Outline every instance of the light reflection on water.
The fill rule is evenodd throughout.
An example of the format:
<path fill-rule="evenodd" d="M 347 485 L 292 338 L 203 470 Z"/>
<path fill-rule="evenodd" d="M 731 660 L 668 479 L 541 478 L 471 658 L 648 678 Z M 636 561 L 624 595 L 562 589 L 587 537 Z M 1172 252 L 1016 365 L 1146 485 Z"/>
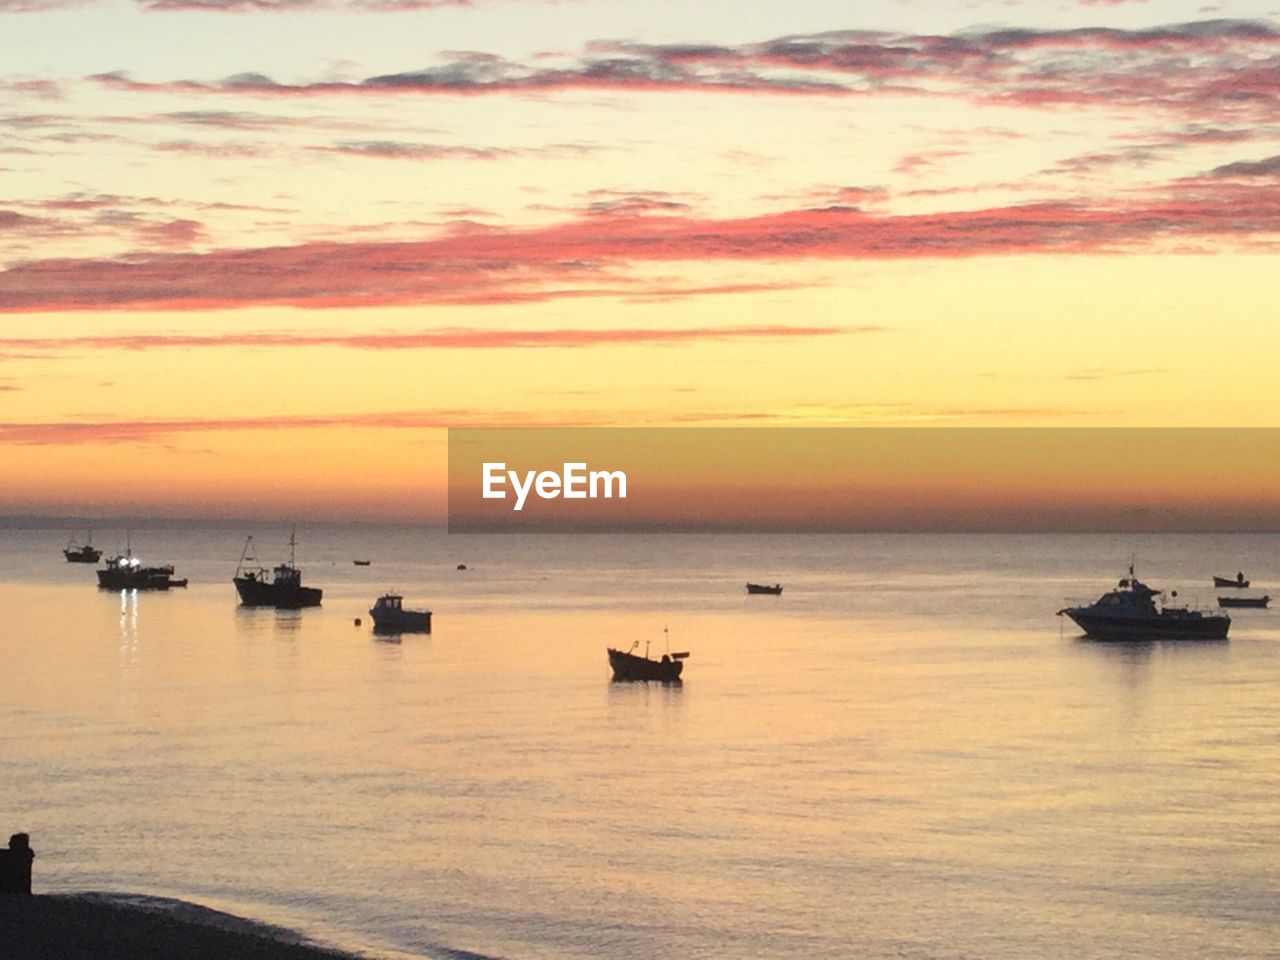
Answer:
<path fill-rule="evenodd" d="M 41 889 L 118 889 L 188 897 L 351 944 L 432 956 L 449 947 L 514 958 L 795 957 L 1263 957 L 1280 934 L 1274 851 L 1280 838 L 1279 631 L 1270 611 L 1239 611 L 1228 644 L 1101 644 L 1081 640 L 1052 615 L 1066 595 L 1097 595 L 1122 573 L 1135 546 L 1126 538 L 475 538 L 463 541 L 405 531 L 329 528 L 309 533 L 299 558 L 308 582 L 327 589 L 323 608 L 281 612 L 237 607 L 230 579 L 242 531 L 135 531 L 134 544 L 192 579 L 187 591 L 115 594 L 94 589 L 91 571 L 59 563 L 63 533 L 0 530 L 0 600 L 10 620 L 0 639 L 5 770 L 0 799 L 14 829 L 32 832 Z M 1216 570 L 1280 576 L 1277 538 L 1154 538 L 1142 548 L 1145 580 L 1191 593 Z M 611 684 L 603 648 L 649 642 L 659 654 L 669 625 L 672 649 L 691 650 L 683 684 Z M 367 606 L 392 584 L 436 614 L 433 634 L 374 638 Z M 786 583 L 782 598 L 744 596 L 746 579 Z"/>

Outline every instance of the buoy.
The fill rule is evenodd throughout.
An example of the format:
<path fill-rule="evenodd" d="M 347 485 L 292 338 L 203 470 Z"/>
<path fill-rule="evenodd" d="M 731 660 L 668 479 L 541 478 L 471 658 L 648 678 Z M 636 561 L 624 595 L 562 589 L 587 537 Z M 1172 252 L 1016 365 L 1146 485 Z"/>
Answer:
<path fill-rule="evenodd" d="M 361 618 L 355 618 L 354 620 L 354 624 L 357 628 L 358 627 L 362 625 L 362 622 Z"/>

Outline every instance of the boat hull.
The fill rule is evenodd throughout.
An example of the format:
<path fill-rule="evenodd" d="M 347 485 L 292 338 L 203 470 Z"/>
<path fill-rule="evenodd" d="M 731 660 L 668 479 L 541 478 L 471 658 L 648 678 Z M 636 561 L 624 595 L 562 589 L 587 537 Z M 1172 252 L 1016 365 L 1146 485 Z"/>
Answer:
<path fill-rule="evenodd" d="M 1267 608 L 1270 600 L 1270 596 L 1257 598 L 1223 597 L 1218 597 L 1218 606 L 1224 608 Z"/>
<path fill-rule="evenodd" d="M 613 679 L 621 681 L 650 681 L 671 682 L 680 680 L 683 664 L 681 659 L 666 658 L 657 661 L 644 657 L 640 657 L 608 647 L 609 662 L 613 670 Z"/>
<path fill-rule="evenodd" d="M 751 583 L 746 584 L 746 592 L 750 595 L 767 595 L 780 596 L 783 589 L 780 585 L 771 586 Z"/>
<path fill-rule="evenodd" d="M 242 604 L 246 606 L 268 606 L 283 609 L 295 609 L 321 605 L 323 591 L 318 588 L 303 587 L 291 584 L 283 585 L 254 577 L 235 577 L 233 580 Z"/>
<path fill-rule="evenodd" d="M 169 575 L 169 571 L 149 571 L 144 568 L 137 570 L 122 571 L 112 570 L 97 570 L 99 589 L 120 590 L 168 590 L 174 588 L 185 588 L 188 584 L 187 579 L 174 579 Z"/>
<path fill-rule="evenodd" d="M 1108 641 L 1157 640 L 1226 640 L 1231 619 L 1224 615 L 1133 617 L 1113 617 L 1082 610 L 1067 609 L 1062 611 L 1092 639 Z"/>
<path fill-rule="evenodd" d="M 406 633 L 410 632 L 431 633 L 431 619 L 432 615 L 430 611 L 402 611 L 396 615 L 389 615 L 371 610 L 370 614 L 374 622 L 373 631 L 380 633 Z"/>
<path fill-rule="evenodd" d="M 101 551 L 93 548 L 86 547 L 78 550 L 66 549 L 63 552 L 67 562 L 76 563 L 85 563 L 90 564 L 97 563 L 101 557 Z"/>

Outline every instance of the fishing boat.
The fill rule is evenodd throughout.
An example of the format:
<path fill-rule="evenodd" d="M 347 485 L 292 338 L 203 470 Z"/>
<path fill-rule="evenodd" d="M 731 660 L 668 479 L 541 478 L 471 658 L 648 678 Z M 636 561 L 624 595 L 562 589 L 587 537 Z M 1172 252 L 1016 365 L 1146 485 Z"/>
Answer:
<path fill-rule="evenodd" d="M 185 588 L 188 584 L 188 579 L 174 579 L 175 570 L 174 565 L 144 566 L 138 558 L 132 556 L 131 545 L 124 554 L 120 554 L 107 560 L 104 568 L 96 571 L 100 589 L 121 590 L 168 590 L 172 588 Z"/>
<path fill-rule="evenodd" d="M 353 565 L 358 566 L 367 567 L 371 565 L 371 560 L 353 560 Z"/>
<path fill-rule="evenodd" d="M 1217 576 L 1213 576 L 1213 583 L 1215 588 L 1248 588 L 1251 582 L 1245 578 L 1242 572 L 1239 572 L 1235 578 L 1228 578 Z"/>
<path fill-rule="evenodd" d="M 1061 609 L 1057 614 L 1069 616 L 1090 638 L 1107 641 L 1154 640 L 1226 640 L 1231 621 L 1229 615 L 1207 612 L 1163 604 L 1163 594 L 1136 579 L 1131 565 L 1129 576 L 1120 580 L 1116 589 L 1105 594 L 1095 602 Z M 1156 602 L 1157 596 L 1162 601 L 1159 606 Z M 1170 596 L 1176 598 L 1176 590 Z"/>
<path fill-rule="evenodd" d="M 639 647 L 639 641 L 635 641 L 627 652 L 612 648 L 606 648 L 615 681 L 646 681 L 679 682 L 683 668 L 683 661 L 690 656 L 689 652 L 666 653 L 656 661 L 649 656 L 649 646 L 646 641 L 645 656 L 639 656 L 634 651 Z"/>
<path fill-rule="evenodd" d="M 248 537 L 233 580 L 242 604 L 246 606 L 272 606 L 278 609 L 296 609 L 320 605 L 322 600 L 322 589 L 302 586 L 301 572 L 296 565 L 296 536 L 291 532 L 290 542 L 290 560 L 269 570 L 259 565 L 254 555 L 253 536 Z"/>
<path fill-rule="evenodd" d="M 412 610 L 403 608 L 403 596 L 389 593 L 379 597 L 369 612 L 374 624 L 375 632 L 395 633 L 412 632 L 431 632 L 432 611 L 428 610 Z"/>
<path fill-rule="evenodd" d="M 766 585 L 748 582 L 746 585 L 746 592 L 750 595 L 772 595 L 777 596 L 781 595 L 783 588 L 781 584 Z"/>
<path fill-rule="evenodd" d="M 84 544 L 80 546 L 73 537 L 62 551 L 67 562 L 78 563 L 96 563 L 101 559 L 102 551 L 92 547 L 92 533 L 90 532 Z"/>
<path fill-rule="evenodd" d="M 1266 608 L 1270 600 L 1270 596 L 1264 596 L 1260 597 L 1218 597 L 1218 606 L 1224 608 Z"/>

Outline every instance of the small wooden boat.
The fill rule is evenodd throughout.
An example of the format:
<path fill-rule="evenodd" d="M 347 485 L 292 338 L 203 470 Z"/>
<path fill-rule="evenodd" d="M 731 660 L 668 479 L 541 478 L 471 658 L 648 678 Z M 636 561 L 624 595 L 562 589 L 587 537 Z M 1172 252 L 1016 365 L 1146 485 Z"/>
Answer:
<path fill-rule="evenodd" d="M 358 566 L 367 567 L 371 565 L 371 560 L 353 560 L 353 565 Z"/>
<path fill-rule="evenodd" d="M 781 595 L 783 588 L 781 584 L 767 585 L 759 584 L 748 582 L 746 585 L 746 592 L 750 595 L 772 595 L 777 596 Z"/>
<path fill-rule="evenodd" d="M 646 681 L 679 682 L 683 667 L 683 661 L 690 656 L 689 651 L 664 654 L 659 660 L 650 659 L 648 643 L 643 657 L 634 653 L 640 642 L 636 641 L 627 652 L 607 647 L 608 656 L 615 681 Z M 669 631 L 664 627 L 664 634 L 669 637 Z"/>
<path fill-rule="evenodd" d="M 607 648 L 608 658 L 613 671 L 613 679 L 617 681 L 650 681 L 673 682 L 679 681 L 683 667 L 683 660 L 689 656 L 688 652 L 664 654 L 660 661 L 611 648 Z"/>
<path fill-rule="evenodd" d="M 1218 603 L 1219 607 L 1239 608 L 1266 608 L 1270 600 L 1270 596 L 1264 596 L 1260 597 L 1218 597 Z"/>
<path fill-rule="evenodd" d="M 1213 583 L 1215 588 L 1248 588 L 1250 585 L 1250 581 L 1244 578 L 1243 572 L 1239 572 L 1235 578 L 1228 578 L 1217 576 L 1213 576 Z"/>
<path fill-rule="evenodd" d="M 431 632 L 431 623 L 432 613 L 428 610 L 411 610 L 403 608 L 403 596 L 388 593 L 379 598 L 369 612 L 374 622 L 374 631 L 380 633 Z"/>

